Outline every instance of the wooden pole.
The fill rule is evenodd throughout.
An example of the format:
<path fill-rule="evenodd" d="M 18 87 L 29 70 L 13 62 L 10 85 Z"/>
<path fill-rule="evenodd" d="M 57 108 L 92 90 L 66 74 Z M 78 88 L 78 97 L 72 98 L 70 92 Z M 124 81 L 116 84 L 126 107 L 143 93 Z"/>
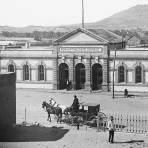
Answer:
<path fill-rule="evenodd" d="M 91 62 L 92 56 L 90 56 L 90 61 L 89 62 L 90 66 L 89 64 L 90 68 L 90 92 L 92 92 L 92 75 Z"/>
<path fill-rule="evenodd" d="M 87 111 L 86 113 L 86 132 L 87 130 Z"/>
<path fill-rule="evenodd" d="M 75 90 L 75 58 L 76 58 L 74 54 L 73 56 L 73 90 Z"/>
<path fill-rule="evenodd" d="M 25 108 L 25 124 L 26 122 L 26 106 Z"/>
<path fill-rule="evenodd" d="M 59 59 L 58 54 L 58 49 L 57 47 L 57 51 L 56 64 L 56 72 L 57 74 L 56 75 L 57 79 L 56 77 L 57 81 L 57 91 L 59 88 L 59 73 L 58 60 Z"/>
<path fill-rule="evenodd" d="M 115 82 L 114 77 L 115 73 L 114 75 L 115 71 L 115 66 L 116 54 L 116 47 L 115 50 L 114 61 L 113 59 L 114 63 L 113 61 L 113 87 L 112 85 L 113 89 L 112 87 L 113 94 L 112 98 L 114 98 L 115 97 L 114 92 L 114 80 Z"/>

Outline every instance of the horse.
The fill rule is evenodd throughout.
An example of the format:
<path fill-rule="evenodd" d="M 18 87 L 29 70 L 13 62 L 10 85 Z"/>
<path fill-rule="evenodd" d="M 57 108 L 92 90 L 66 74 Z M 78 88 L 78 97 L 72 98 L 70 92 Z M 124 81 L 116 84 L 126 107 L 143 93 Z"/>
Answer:
<path fill-rule="evenodd" d="M 48 116 L 47 120 L 49 120 L 49 118 L 51 123 L 51 117 L 50 115 L 52 114 L 56 115 L 54 116 L 57 117 L 57 123 L 60 122 L 61 124 L 62 114 L 62 109 L 59 107 L 55 107 L 45 101 L 43 101 L 42 106 L 42 108 L 46 108 L 46 110 L 48 114 Z"/>

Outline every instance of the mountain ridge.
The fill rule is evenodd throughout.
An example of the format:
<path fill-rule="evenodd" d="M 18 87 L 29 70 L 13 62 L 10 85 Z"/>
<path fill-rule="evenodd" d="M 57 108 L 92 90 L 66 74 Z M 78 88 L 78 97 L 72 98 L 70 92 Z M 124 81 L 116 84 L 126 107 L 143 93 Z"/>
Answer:
<path fill-rule="evenodd" d="M 130 30 L 131 29 L 135 29 L 140 28 L 144 30 L 148 30 L 148 5 L 137 5 L 132 7 L 114 14 L 114 15 L 111 16 L 100 21 L 98 21 L 90 23 L 85 23 L 86 28 L 100 28 L 112 30 L 121 29 L 126 29 Z M 79 27 L 81 27 L 81 24 L 73 24 L 71 25 L 52 26 L 41 26 L 31 25 L 23 27 L 18 27 L 4 26 L 0 26 L 0 32 L 4 31 L 13 32 L 27 32 L 40 31 L 44 31 L 63 32 L 67 32 Z"/>

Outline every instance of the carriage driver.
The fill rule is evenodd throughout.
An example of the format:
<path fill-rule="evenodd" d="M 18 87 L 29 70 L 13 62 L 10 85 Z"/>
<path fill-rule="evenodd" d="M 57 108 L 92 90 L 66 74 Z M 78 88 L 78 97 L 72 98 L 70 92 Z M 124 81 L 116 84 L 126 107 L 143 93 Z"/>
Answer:
<path fill-rule="evenodd" d="M 79 100 L 76 95 L 74 95 L 74 99 L 72 104 L 72 108 L 74 112 L 78 112 L 79 110 Z"/>
<path fill-rule="evenodd" d="M 56 107 L 59 108 L 60 108 L 59 105 L 58 103 Z"/>

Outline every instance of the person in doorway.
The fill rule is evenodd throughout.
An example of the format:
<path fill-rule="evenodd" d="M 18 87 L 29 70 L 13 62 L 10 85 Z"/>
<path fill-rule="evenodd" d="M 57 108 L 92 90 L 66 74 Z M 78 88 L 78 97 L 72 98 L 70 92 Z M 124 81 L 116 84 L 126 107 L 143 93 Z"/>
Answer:
<path fill-rule="evenodd" d="M 114 133 L 115 129 L 114 120 L 113 116 L 110 116 L 110 118 L 108 122 L 109 136 L 109 142 L 112 143 L 114 142 Z"/>

